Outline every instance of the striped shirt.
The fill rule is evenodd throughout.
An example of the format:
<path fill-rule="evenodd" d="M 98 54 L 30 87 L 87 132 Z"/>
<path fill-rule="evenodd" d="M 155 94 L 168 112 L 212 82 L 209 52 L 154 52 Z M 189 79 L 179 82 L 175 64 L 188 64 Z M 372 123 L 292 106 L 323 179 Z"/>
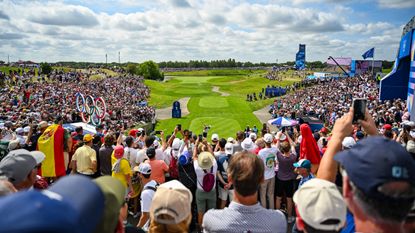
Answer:
<path fill-rule="evenodd" d="M 278 210 L 270 210 L 263 208 L 258 202 L 256 205 L 246 206 L 232 201 L 229 206 L 229 207 L 222 210 L 210 210 L 204 215 L 203 222 L 204 233 L 215 232 L 253 233 L 257 232 L 266 233 L 287 233 L 287 223 L 284 214 Z"/>

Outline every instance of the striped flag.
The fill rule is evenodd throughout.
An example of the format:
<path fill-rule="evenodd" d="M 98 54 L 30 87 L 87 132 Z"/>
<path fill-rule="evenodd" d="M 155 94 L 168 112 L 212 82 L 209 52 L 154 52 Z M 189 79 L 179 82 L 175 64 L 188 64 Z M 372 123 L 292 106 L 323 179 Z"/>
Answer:
<path fill-rule="evenodd" d="M 38 141 L 38 150 L 43 152 L 45 154 L 45 158 L 42 163 L 41 170 L 41 175 L 44 177 L 58 177 L 66 175 L 66 170 L 64 160 L 64 131 L 63 127 L 57 124 L 54 124 L 49 126 L 39 138 Z"/>

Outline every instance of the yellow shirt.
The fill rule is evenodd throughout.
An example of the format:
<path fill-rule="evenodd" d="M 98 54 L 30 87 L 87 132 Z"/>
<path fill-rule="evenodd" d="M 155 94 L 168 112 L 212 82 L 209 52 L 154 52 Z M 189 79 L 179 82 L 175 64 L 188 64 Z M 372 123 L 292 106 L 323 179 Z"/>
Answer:
<path fill-rule="evenodd" d="M 128 160 L 123 158 L 120 162 L 120 172 L 115 173 L 117 172 L 112 171 L 112 177 L 116 178 L 117 179 L 126 187 L 128 187 L 126 175 L 130 175 L 131 178 L 132 172 L 131 167 L 129 162 Z M 111 157 L 112 163 L 113 166 L 114 164 L 117 160 L 114 156 L 113 153 Z"/>
<path fill-rule="evenodd" d="M 91 175 L 95 173 L 95 172 L 92 168 L 92 163 L 93 161 L 97 161 L 96 157 L 96 153 L 94 149 L 87 145 L 84 145 L 76 150 L 72 158 L 72 161 L 76 161 L 76 164 L 77 172 L 80 173 L 87 175 Z"/>

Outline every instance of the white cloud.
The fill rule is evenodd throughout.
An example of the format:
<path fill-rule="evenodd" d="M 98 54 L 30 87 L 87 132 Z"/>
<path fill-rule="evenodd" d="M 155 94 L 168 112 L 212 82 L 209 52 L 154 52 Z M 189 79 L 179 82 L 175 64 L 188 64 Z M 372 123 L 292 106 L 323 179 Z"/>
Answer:
<path fill-rule="evenodd" d="M 415 7 L 415 1 L 411 0 L 378 0 L 378 4 L 383 8 L 406 8 Z"/>
<path fill-rule="evenodd" d="M 123 0 L 117 3 L 123 7 L 138 8 L 136 12 L 129 10 L 129 13 L 115 12 L 107 13 L 102 10 L 112 2 L 95 0 L 84 2 L 89 4 L 96 3 L 97 8 L 66 4 L 61 1 L 50 3 L 11 1 L 0 2 L 5 10 L 14 13 L 2 18 L 0 13 L 0 60 L 4 60 L 9 53 L 13 59 L 28 59 L 38 61 L 55 61 L 70 60 L 103 62 L 107 53 L 109 61 L 118 61 L 118 51 L 121 51 L 121 61 L 142 61 L 150 59 L 157 60 L 226 59 L 231 57 L 243 61 L 281 61 L 294 60 L 299 43 L 307 43 L 307 60 L 325 60 L 328 55 L 360 56 L 361 52 L 369 45 L 377 46 L 377 55 L 387 59 L 393 59 L 402 28 L 387 22 L 374 22 L 362 23 L 350 22 L 349 16 L 353 17 L 353 9 L 346 5 L 330 4 L 334 10 L 330 11 L 289 4 L 285 4 L 280 0 L 265 4 L 259 4 L 238 0 L 221 1 L 215 0 L 188 0 L 184 1 L 166 0 L 156 0 L 144 5 L 143 1 Z M 333 2 L 329 0 L 312 0 L 320 2 Z M 300 4 L 303 0 L 296 0 L 296 4 Z"/>

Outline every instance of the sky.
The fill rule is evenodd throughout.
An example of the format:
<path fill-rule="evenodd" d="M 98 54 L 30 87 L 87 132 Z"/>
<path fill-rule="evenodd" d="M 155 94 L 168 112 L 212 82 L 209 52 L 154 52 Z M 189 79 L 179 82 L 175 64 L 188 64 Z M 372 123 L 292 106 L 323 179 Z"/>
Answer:
<path fill-rule="evenodd" d="M 361 59 L 361 55 L 371 47 L 375 47 L 375 59 L 392 60 L 396 57 L 403 26 L 415 15 L 415 1 L 411 0 L 177 0 L 68 0 L 48 1 L 0 0 L 0 60 L 7 61 L 9 55 L 10 61 L 29 60 L 40 62 L 74 61 L 105 62 L 105 53 L 108 57 L 108 62 L 118 62 L 118 53 L 122 62 L 165 61 L 212 60 L 233 58 L 239 61 L 264 62 L 279 62 L 294 61 L 299 44 L 306 44 L 306 61 L 326 61 L 328 56 Z"/>

